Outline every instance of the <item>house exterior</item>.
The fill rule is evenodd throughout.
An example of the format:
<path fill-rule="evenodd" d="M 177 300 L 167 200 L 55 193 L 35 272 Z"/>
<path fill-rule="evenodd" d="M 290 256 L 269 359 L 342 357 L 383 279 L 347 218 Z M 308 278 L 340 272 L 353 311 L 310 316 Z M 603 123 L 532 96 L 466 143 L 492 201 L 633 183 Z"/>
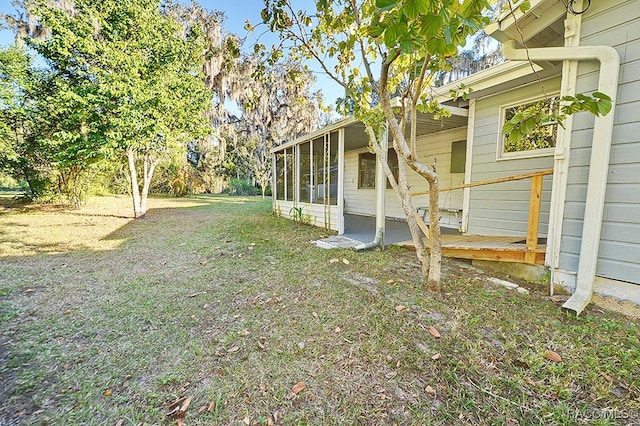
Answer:
<path fill-rule="evenodd" d="M 486 236 L 509 235 L 531 239 L 531 215 L 539 215 L 539 226 L 533 228 L 540 244 L 546 243 L 544 263 L 551 271 L 552 284 L 564 286 L 573 293 L 564 308 L 580 313 L 595 292 L 640 304 L 640 113 L 640 0 L 565 3 L 560 0 L 531 0 L 531 8 L 525 12 L 515 9 L 486 28 L 487 33 L 503 44 L 503 52 L 508 61 L 439 89 L 438 102 L 452 110 L 452 118 L 436 120 L 426 114 L 419 117 L 419 157 L 428 164 L 437 163 L 441 189 L 442 227 L 459 228 L 464 234 Z M 388 188 L 368 144 L 363 125 L 349 118 L 274 149 L 274 211 L 291 217 L 300 206 L 308 222 L 344 233 L 344 215 L 349 214 L 401 218 L 405 217 L 395 194 Z M 601 118 L 585 112 L 568 117 L 562 126 L 550 123 L 522 146 L 513 145 L 501 134 L 502 123 L 523 107 L 547 108 L 549 98 L 598 91 L 608 94 L 615 104 L 610 114 Z M 533 187 L 530 179 L 508 180 L 512 176 L 542 173 L 540 206 L 532 211 Z M 466 101 L 451 99 L 449 92 L 462 84 L 473 89 Z M 409 181 L 418 194 L 427 190 L 427 182 L 413 174 Z M 414 196 L 414 206 L 428 206 L 428 195 Z M 502 181 L 492 185 L 470 185 L 479 182 Z M 393 168 L 393 151 L 387 160 Z"/>

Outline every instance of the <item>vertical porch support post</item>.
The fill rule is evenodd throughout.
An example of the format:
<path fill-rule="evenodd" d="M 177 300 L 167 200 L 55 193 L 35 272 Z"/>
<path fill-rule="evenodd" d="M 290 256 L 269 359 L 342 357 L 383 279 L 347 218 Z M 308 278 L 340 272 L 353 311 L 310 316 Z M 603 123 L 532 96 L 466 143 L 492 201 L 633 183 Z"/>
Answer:
<path fill-rule="evenodd" d="M 294 205 L 297 206 L 302 201 L 300 198 L 301 190 L 300 192 L 301 174 L 301 145 L 300 144 L 293 146 L 294 158 Z"/>
<path fill-rule="evenodd" d="M 473 152 L 475 124 L 475 120 L 476 100 L 472 98 L 469 102 L 467 125 L 466 155 L 465 172 L 465 178 L 464 183 L 466 184 L 471 183 L 473 163 Z M 463 190 L 463 200 L 462 223 L 462 233 L 467 233 L 469 226 L 469 218 L 470 196 L 471 188 L 465 187 Z"/>
<path fill-rule="evenodd" d="M 387 125 L 381 141 L 379 141 L 380 149 L 382 156 L 376 163 L 376 191 L 377 195 L 376 214 L 376 241 L 380 236 L 380 247 L 384 248 L 385 225 L 386 215 L 385 209 L 386 199 L 387 178 L 383 168 L 382 164 L 387 162 L 388 146 L 388 137 L 389 133 Z"/>
<path fill-rule="evenodd" d="M 536 252 L 538 240 L 539 224 L 541 205 L 541 199 L 543 175 L 537 175 L 532 178 L 529 204 L 528 227 L 526 245 L 527 251 L 525 255 L 525 262 L 529 264 L 536 264 Z"/>
<path fill-rule="evenodd" d="M 272 170 L 271 182 L 272 192 L 272 211 L 275 212 L 277 204 L 277 174 L 278 172 L 276 168 L 276 154 L 275 152 L 271 154 Z"/>
<path fill-rule="evenodd" d="M 338 234 L 340 235 L 344 234 L 344 154 L 345 132 L 343 127 L 338 130 L 338 165 L 337 180 L 338 178 L 337 187 L 337 216 Z"/>

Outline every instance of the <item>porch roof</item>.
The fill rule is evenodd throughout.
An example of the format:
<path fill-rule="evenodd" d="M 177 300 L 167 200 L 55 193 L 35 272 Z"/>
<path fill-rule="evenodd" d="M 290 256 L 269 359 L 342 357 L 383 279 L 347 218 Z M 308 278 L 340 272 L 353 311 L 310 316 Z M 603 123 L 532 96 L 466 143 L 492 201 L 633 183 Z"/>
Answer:
<path fill-rule="evenodd" d="M 344 129 L 345 133 L 345 151 L 361 148 L 368 145 L 369 141 L 366 133 L 364 124 L 353 117 L 347 117 L 335 123 L 328 125 L 313 132 L 281 145 L 272 149 L 272 153 L 280 151 L 293 146 L 311 141 L 329 133 Z M 418 113 L 417 118 L 417 135 L 420 136 L 424 135 L 466 126 L 467 124 L 468 111 L 467 109 L 443 105 L 447 109 L 452 113 L 451 117 L 435 119 L 433 114 L 427 113 Z"/>

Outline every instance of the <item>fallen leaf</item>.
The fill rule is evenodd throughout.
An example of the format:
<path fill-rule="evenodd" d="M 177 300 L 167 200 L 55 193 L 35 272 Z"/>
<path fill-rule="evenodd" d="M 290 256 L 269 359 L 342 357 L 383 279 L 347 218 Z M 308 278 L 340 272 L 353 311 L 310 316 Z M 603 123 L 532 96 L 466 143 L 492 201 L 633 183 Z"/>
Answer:
<path fill-rule="evenodd" d="M 249 424 L 250 426 L 250 419 L 247 415 L 243 420 L 243 423 L 248 426 Z"/>
<path fill-rule="evenodd" d="M 67 310 L 63 312 L 63 315 L 68 315 L 72 313 L 72 310 Z"/>
<path fill-rule="evenodd" d="M 305 347 L 305 342 L 300 342 L 299 341 L 298 346 L 300 349 L 304 349 Z"/>
<path fill-rule="evenodd" d="M 537 383 L 533 380 L 531 378 L 527 377 L 525 380 L 527 383 L 533 386 L 537 386 Z"/>
<path fill-rule="evenodd" d="M 406 306 L 402 305 L 399 305 L 395 307 L 396 312 L 401 312 L 407 309 Z"/>
<path fill-rule="evenodd" d="M 306 388 L 306 384 L 305 383 L 301 381 L 294 385 L 292 389 L 291 388 L 292 393 L 296 394 L 296 395 Z"/>
<path fill-rule="evenodd" d="M 312 316 L 316 319 L 320 318 L 319 317 L 317 313 L 318 312 L 313 311 L 315 312 L 312 312 Z"/>
<path fill-rule="evenodd" d="M 182 418 L 185 414 L 188 407 L 191 401 L 191 398 L 181 397 L 169 405 L 168 410 L 169 410 L 166 414 L 167 417 Z"/>
<path fill-rule="evenodd" d="M 546 359 L 558 363 L 562 361 L 562 357 L 557 353 L 551 350 L 549 350 L 546 355 Z"/>
<path fill-rule="evenodd" d="M 398 373 L 396 371 L 393 371 L 386 373 L 385 376 L 388 380 L 389 379 L 396 377 Z"/>
<path fill-rule="evenodd" d="M 25 290 L 26 293 L 30 293 L 35 291 L 34 289 L 30 288 L 29 288 Z"/>
<path fill-rule="evenodd" d="M 112 395 L 112 391 L 110 389 L 103 391 L 103 396 L 108 397 Z"/>
<path fill-rule="evenodd" d="M 396 282 L 392 279 L 390 279 L 385 283 L 389 285 L 394 283 Z"/>
<path fill-rule="evenodd" d="M 244 329 L 239 333 L 243 336 L 247 336 L 251 333 L 246 329 Z"/>
<path fill-rule="evenodd" d="M 234 347 L 227 349 L 227 353 L 234 353 L 239 351 L 240 347 L 238 346 L 234 346 Z"/>
<path fill-rule="evenodd" d="M 340 327 L 336 327 L 334 330 L 335 333 L 339 333 L 341 332 L 341 328 Z"/>
<path fill-rule="evenodd" d="M 339 259 L 335 258 L 333 258 L 329 260 L 329 263 L 338 263 L 339 261 Z"/>
<path fill-rule="evenodd" d="M 119 419 L 121 420 L 117 420 L 119 421 L 115 423 L 115 426 L 123 426 L 125 423 L 125 419 Z"/>
<path fill-rule="evenodd" d="M 435 394 L 436 392 L 434 388 L 428 385 L 427 385 L 425 389 L 425 393 L 426 392 L 430 394 Z"/>
<path fill-rule="evenodd" d="M 201 406 L 198 410 L 197 414 L 200 415 L 204 413 L 206 410 L 207 412 L 207 405 L 202 405 L 204 406 Z"/>
<path fill-rule="evenodd" d="M 440 359 L 441 358 L 441 354 L 439 353 L 434 354 L 431 358 L 431 359 L 435 361 Z"/>
<path fill-rule="evenodd" d="M 342 260 L 342 264 L 343 263 L 346 265 L 350 264 L 349 260 L 345 258 L 343 258 Z"/>
<path fill-rule="evenodd" d="M 428 330 L 431 335 L 436 338 L 440 338 L 441 336 L 440 332 L 434 327 L 432 326 L 430 326 Z"/>
<path fill-rule="evenodd" d="M 216 411 L 216 401 L 213 401 L 208 405 L 207 410 L 208 412 L 213 413 Z"/>

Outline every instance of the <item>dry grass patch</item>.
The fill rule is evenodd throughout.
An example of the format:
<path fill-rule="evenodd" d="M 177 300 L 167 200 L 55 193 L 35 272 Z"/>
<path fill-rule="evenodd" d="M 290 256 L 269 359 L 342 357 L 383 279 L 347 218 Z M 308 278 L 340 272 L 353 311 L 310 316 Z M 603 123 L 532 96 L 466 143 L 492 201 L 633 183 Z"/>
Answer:
<path fill-rule="evenodd" d="M 24 246 L 2 244 L 0 291 L 1 332 L 0 424 L 175 424 L 179 419 L 191 424 L 625 424 L 613 415 L 637 415 L 640 408 L 639 376 L 640 344 L 637 323 L 626 318 L 592 309 L 578 318 L 568 316 L 541 294 L 524 295 L 485 283 L 485 274 L 462 263 L 446 262 L 443 294 L 429 295 L 420 288 L 415 254 L 397 249 L 359 253 L 346 250 L 321 250 L 308 243 L 324 232 L 270 215 L 270 202 L 254 198 L 200 197 L 186 200 L 154 199 L 146 220 L 129 220 L 128 199 L 101 197 L 79 212 L 30 210 L 0 215 L 0 229 L 16 243 L 30 235 Z M 548 359 L 550 349 L 561 357 L 560 363 Z M 49 227 L 65 231 L 43 232 Z"/>

